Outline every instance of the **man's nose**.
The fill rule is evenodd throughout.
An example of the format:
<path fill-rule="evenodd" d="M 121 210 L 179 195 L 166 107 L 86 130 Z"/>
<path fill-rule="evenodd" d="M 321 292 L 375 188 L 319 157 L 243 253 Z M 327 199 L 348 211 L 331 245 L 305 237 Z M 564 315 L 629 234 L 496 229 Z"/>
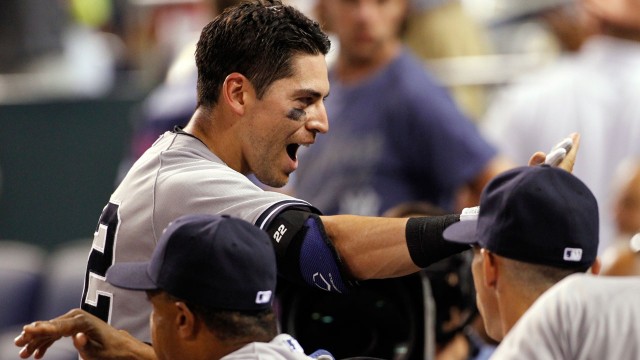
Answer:
<path fill-rule="evenodd" d="M 323 133 L 321 134 L 327 133 L 329 129 L 329 125 L 327 113 L 323 103 L 319 103 L 313 117 L 307 121 L 307 129 L 315 133 Z"/>

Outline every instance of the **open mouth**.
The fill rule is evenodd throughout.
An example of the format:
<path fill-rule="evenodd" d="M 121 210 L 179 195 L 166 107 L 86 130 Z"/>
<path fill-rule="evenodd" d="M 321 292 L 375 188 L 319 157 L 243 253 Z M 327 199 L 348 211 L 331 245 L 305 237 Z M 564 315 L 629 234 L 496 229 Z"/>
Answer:
<path fill-rule="evenodd" d="M 299 144 L 288 144 L 286 148 L 287 153 L 290 158 L 295 161 L 296 159 L 296 155 L 297 151 L 300 146 Z"/>

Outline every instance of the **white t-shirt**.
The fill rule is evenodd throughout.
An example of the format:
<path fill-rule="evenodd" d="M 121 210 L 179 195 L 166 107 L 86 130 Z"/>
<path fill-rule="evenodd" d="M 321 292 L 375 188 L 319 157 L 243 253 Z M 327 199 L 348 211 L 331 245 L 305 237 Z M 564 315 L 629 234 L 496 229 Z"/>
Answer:
<path fill-rule="evenodd" d="M 611 277 L 575 274 L 566 278 L 544 293 L 520 319 L 507 335 L 492 356 L 492 360 L 512 359 L 525 360 L 539 359 L 552 360 L 603 360 L 607 359 L 624 360 L 640 360 L 640 277 Z"/>
<path fill-rule="evenodd" d="M 257 342 L 251 343 L 234 352 L 227 355 L 220 359 L 221 360 L 299 360 L 308 360 L 312 359 L 321 360 L 335 360 L 326 350 L 316 357 L 315 353 L 310 356 L 305 355 L 304 350 L 294 338 L 287 334 L 279 334 L 270 343 Z"/>

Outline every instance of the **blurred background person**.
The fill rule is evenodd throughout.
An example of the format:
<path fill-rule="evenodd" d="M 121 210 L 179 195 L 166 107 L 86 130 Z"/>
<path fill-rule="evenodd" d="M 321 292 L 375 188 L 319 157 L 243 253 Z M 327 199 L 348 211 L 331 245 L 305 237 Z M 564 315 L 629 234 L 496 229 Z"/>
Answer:
<path fill-rule="evenodd" d="M 196 106 L 196 93 L 197 71 L 195 64 L 194 55 L 197 41 L 202 27 L 225 9 L 238 4 L 242 0 L 200 0 L 193 2 L 199 6 L 195 9 L 199 14 L 201 26 L 194 26 L 174 47 L 167 70 L 161 82 L 153 89 L 142 103 L 137 117 L 134 121 L 134 129 L 130 145 L 122 161 L 116 181 L 118 181 L 124 176 L 131 166 L 153 143 L 163 132 L 172 130 L 176 126 L 184 126 L 189 120 Z"/>
<path fill-rule="evenodd" d="M 123 43 L 116 35 L 104 30 L 112 15 L 112 5 L 110 0 L 89 0 L 85 1 L 73 0 L 56 1 L 36 0 L 5 0 L 0 6 L 0 103 L 7 102 L 33 101 L 40 99 L 96 98 L 108 95 L 115 84 L 117 65 L 123 54 Z"/>
<path fill-rule="evenodd" d="M 450 60 L 463 57 L 489 55 L 492 51 L 492 46 L 490 41 L 488 29 L 473 16 L 460 0 L 409 0 L 410 7 L 402 37 L 407 46 L 414 54 L 427 63 L 435 59 Z M 486 105 L 487 87 L 481 84 L 468 84 L 470 85 L 453 86 L 449 88 L 455 101 L 472 120 L 479 120 L 484 112 Z"/>
<path fill-rule="evenodd" d="M 603 264 L 602 275 L 640 275 L 640 158 L 628 158 L 619 164 L 613 179 L 613 209 L 616 232 L 615 240 L 605 250 L 602 257 Z"/>
<path fill-rule="evenodd" d="M 602 0 L 578 0 L 575 16 L 579 13 L 583 20 L 584 34 L 590 34 L 580 48 L 579 52 L 562 57 L 549 66 L 520 78 L 496 97 L 486 115 L 483 125 L 484 134 L 507 156 L 520 163 L 530 151 L 547 149 L 567 132 L 576 131 L 582 134 L 581 157 L 588 160 L 576 163 L 574 174 L 584 181 L 594 193 L 602 209 L 600 213 L 601 232 L 600 253 L 614 240 L 613 214 L 605 204 L 611 204 L 610 186 L 612 174 L 620 160 L 640 153 L 640 96 L 637 90 L 640 86 L 640 14 L 638 0 L 626 0 L 613 3 Z"/>
<path fill-rule="evenodd" d="M 589 34 L 589 29 L 585 28 L 581 14 L 575 0 L 540 0 L 536 1 L 518 0 L 476 0 L 477 6 L 483 4 L 492 10 L 486 10 L 478 16 L 483 19 L 490 31 L 492 45 L 497 53 L 520 53 L 527 54 L 540 53 L 552 59 L 565 53 L 577 51 Z"/>
<path fill-rule="evenodd" d="M 640 157 L 625 159 L 619 164 L 613 177 L 613 209 L 617 235 L 615 241 L 622 242 L 627 242 L 634 235 L 640 231 Z"/>
<path fill-rule="evenodd" d="M 325 101 L 331 129 L 330 135 L 317 137 L 315 145 L 300 152 L 300 165 L 294 178 L 293 190 L 297 197 L 313 202 L 327 214 L 344 213 L 366 215 L 379 215 L 391 207 L 402 202 L 418 200 L 427 201 L 448 211 L 471 204 L 477 204 L 477 197 L 487 181 L 495 175 L 510 166 L 480 135 L 471 121 L 461 112 L 448 93 L 424 68 L 424 64 L 407 49 L 401 37 L 409 5 L 408 0 L 375 1 L 371 0 L 319 0 L 320 23 L 329 31 L 334 33 L 339 42 L 338 52 L 329 73 L 332 94 Z M 456 196 L 468 188 L 466 199 L 456 203 Z M 321 183 L 324 191 L 318 192 Z"/>

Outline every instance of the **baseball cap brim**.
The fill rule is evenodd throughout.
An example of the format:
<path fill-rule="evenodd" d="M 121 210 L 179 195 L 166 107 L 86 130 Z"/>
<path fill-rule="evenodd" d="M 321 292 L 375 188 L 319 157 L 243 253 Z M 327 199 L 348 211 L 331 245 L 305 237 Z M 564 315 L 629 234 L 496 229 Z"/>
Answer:
<path fill-rule="evenodd" d="M 148 262 L 130 262 L 128 263 L 120 263 L 112 265 L 107 271 L 106 276 L 106 281 L 114 286 L 131 290 L 154 290 L 159 288 L 149 276 L 147 270 L 148 266 Z"/>
<path fill-rule="evenodd" d="M 476 236 L 477 220 L 463 220 L 455 223 L 449 226 L 445 229 L 443 233 L 443 237 L 447 240 L 453 242 L 472 245 L 477 244 Z"/>

